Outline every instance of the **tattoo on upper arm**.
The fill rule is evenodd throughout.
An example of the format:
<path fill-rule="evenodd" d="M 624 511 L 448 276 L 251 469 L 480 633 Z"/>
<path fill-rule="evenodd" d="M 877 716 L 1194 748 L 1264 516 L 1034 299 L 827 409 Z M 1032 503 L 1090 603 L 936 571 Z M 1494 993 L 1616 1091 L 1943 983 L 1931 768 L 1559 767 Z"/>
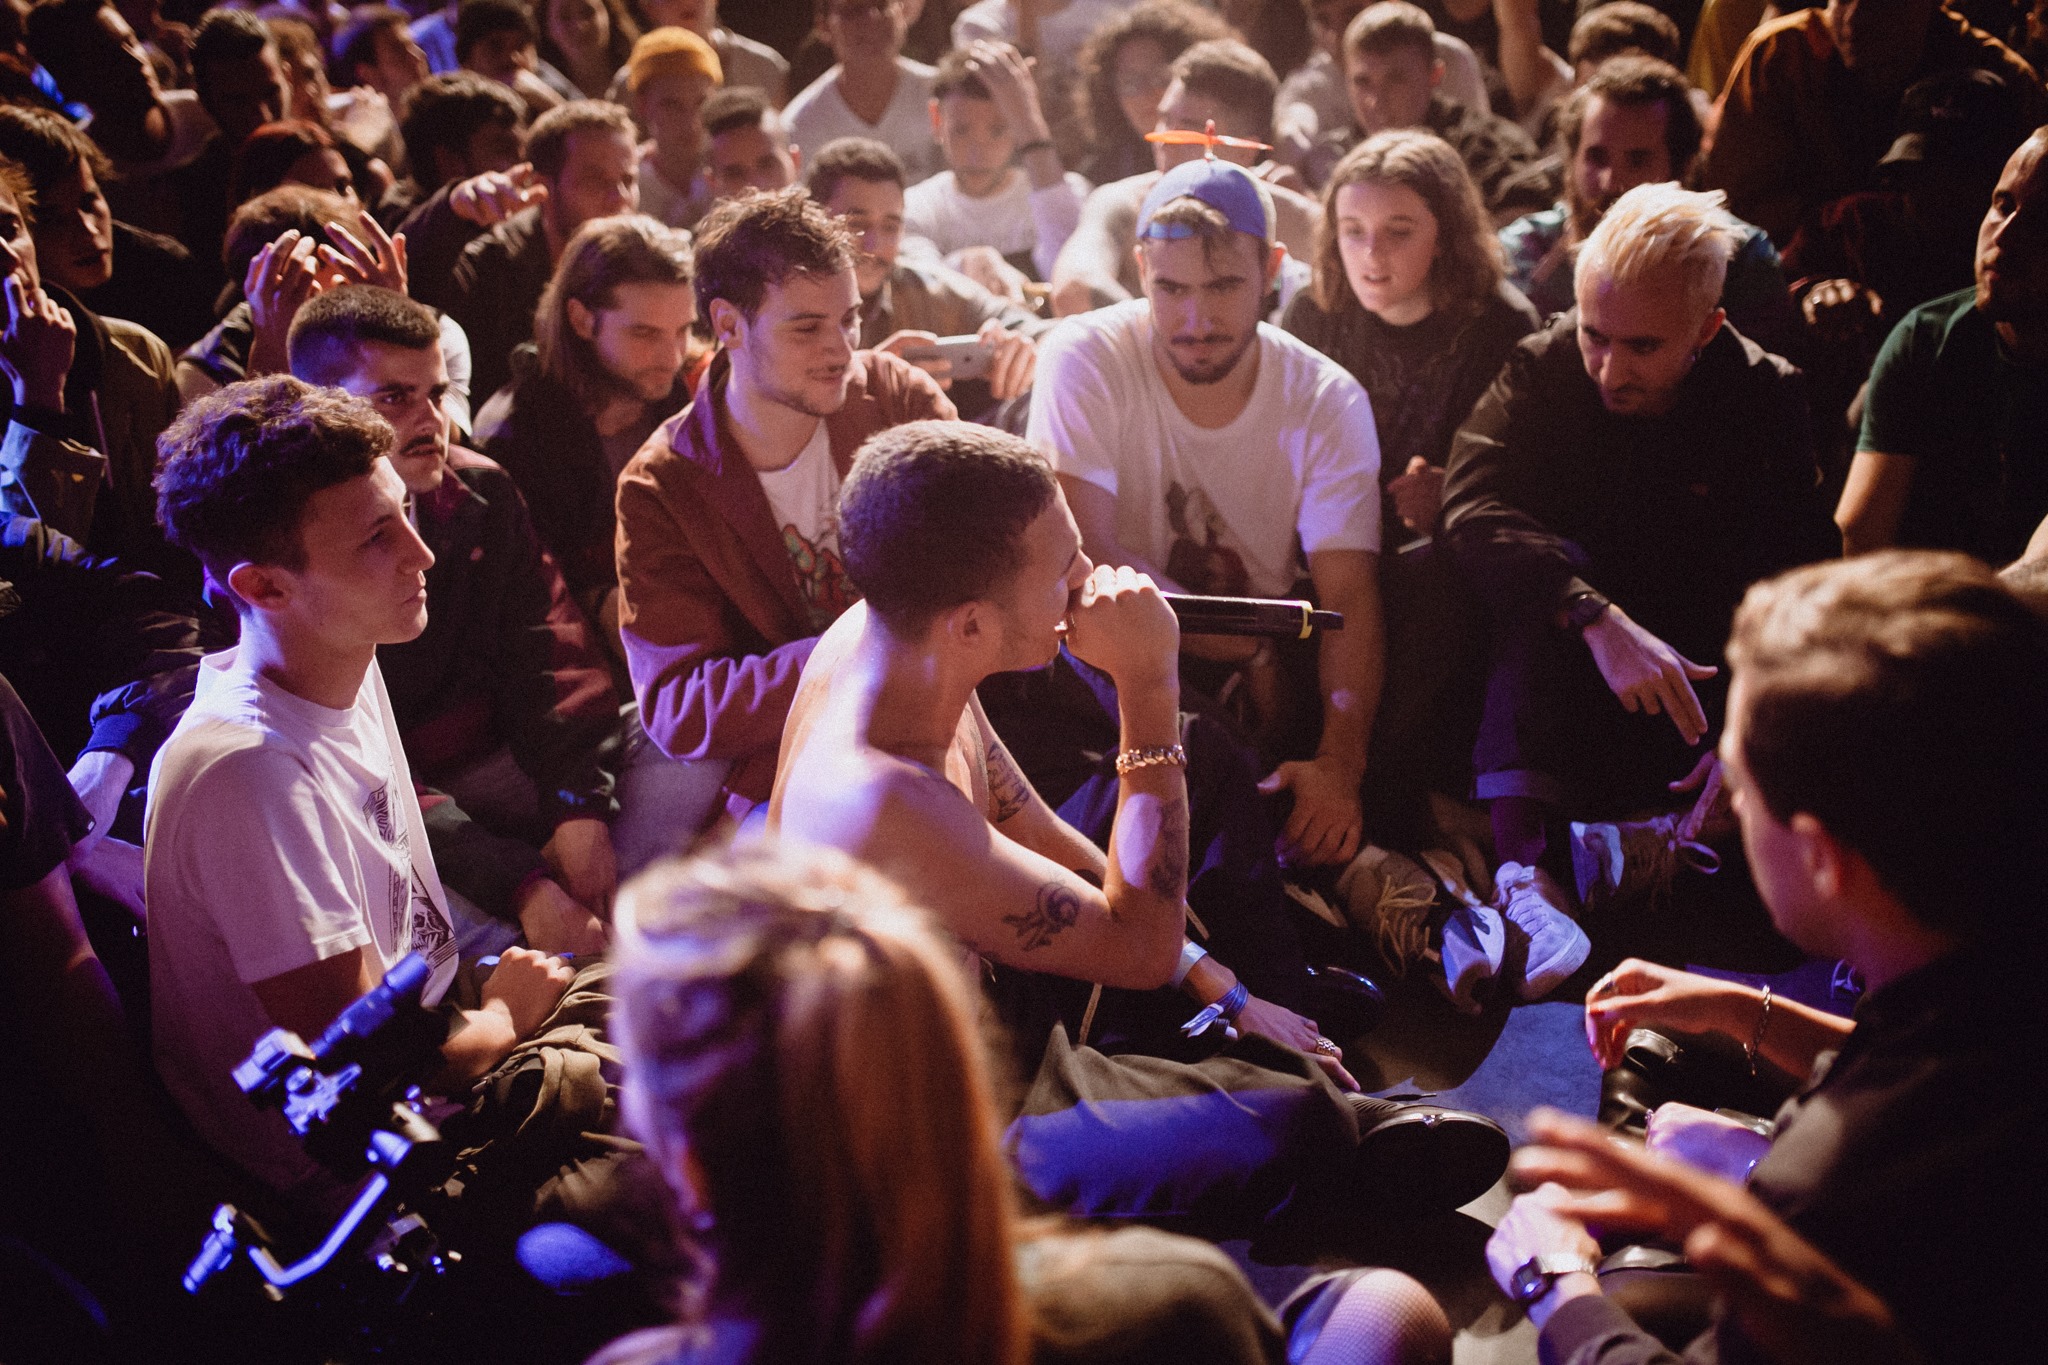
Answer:
<path fill-rule="evenodd" d="M 1079 899 L 1072 890 L 1057 882 L 1049 882 L 1040 887 L 1034 908 L 1028 913 L 1003 917 L 1003 922 L 1013 928 L 1024 951 L 1033 951 L 1049 945 L 1057 935 L 1077 922 L 1080 910 Z"/>
<path fill-rule="evenodd" d="M 1025 779 L 998 743 L 990 742 L 986 748 L 985 765 L 992 806 L 992 823 L 1001 824 L 1023 811 L 1029 803 L 1031 791 Z"/>
<path fill-rule="evenodd" d="M 1159 834 L 1153 857 L 1148 861 L 1146 879 L 1148 890 L 1165 899 L 1178 900 L 1185 896 L 1189 865 L 1189 809 L 1185 799 L 1177 798 L 1166 804 L 1161 813 Z"/>

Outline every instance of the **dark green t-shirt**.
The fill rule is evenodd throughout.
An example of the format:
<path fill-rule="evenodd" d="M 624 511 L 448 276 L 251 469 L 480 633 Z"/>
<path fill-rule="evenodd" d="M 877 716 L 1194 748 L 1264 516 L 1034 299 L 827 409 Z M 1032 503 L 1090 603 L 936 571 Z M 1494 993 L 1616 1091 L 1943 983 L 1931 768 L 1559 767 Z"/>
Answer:
<path fill-rule="evenodd" d="M 1973 289 L 1929 301 L 1905 316 L 1889 336 L 1873 367 L 1858 450 L 1914 458 L 1913 477 L 1897 541 L 1901 546 L 1961 550 L 1999 566 L 2018 557 L 2048 511 L 2048 369 L 2018 363 L 1999 340 L 1993 322 L 1976 309 Z"/>

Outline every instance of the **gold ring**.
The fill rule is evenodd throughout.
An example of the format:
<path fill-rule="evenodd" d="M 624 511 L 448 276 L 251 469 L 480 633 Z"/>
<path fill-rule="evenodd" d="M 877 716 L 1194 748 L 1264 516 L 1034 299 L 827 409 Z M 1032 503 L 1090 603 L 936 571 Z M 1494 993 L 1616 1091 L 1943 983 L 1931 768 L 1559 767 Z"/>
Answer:
<path fill-rule="evenodd" d="M 1314 1051 L 1320 1054 L 1331 1055 L 1341 1055 L 1341 1049 L 1330 1039 L 1318 1036 L 1314 1045 Z"/>

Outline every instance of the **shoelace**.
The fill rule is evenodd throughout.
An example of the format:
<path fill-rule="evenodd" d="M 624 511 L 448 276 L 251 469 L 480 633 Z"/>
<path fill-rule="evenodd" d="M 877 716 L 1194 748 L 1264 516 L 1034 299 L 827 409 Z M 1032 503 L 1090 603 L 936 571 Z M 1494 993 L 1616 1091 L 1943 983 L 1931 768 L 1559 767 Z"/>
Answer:
<path fill-rule="evenodd" d="M 1411 965 L 1428 952 L 1430 932 L 1429 912 L 1435 905 L 1434 889 L 1418 885 L 1397 885 L 1391 878 L 1383 878 L 1374 913 L 1375 942 L 1382 956 L 1394 970 L 1397 977 L 1403 977 Z"/>

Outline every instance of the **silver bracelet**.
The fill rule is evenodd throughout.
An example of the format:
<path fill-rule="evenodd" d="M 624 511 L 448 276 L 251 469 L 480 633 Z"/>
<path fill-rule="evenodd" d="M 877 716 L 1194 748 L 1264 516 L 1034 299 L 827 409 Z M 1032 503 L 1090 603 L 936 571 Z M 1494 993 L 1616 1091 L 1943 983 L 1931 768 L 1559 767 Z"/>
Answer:
<path fill-rule="evenodd" d="M 1184 984 L 1193 967 L 1203 958 L 1208 956 L 1208 951 L 1190 940 L 1185 940 L 1178 963 L 1171 980 L 1171 985 L 1178 990 Z"/>
<path fill-rule="evenodd" d="M 1772 987 L 1766 983 L 1762 988 L 1762 998 L 1760 1015 L 1751 1039 L 1745 1046 L 1745 1051 L 1749 1072 L 1752 1077 L 1758 1075 L 1759 1052 L 1772 1007 Z"/>

